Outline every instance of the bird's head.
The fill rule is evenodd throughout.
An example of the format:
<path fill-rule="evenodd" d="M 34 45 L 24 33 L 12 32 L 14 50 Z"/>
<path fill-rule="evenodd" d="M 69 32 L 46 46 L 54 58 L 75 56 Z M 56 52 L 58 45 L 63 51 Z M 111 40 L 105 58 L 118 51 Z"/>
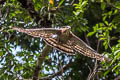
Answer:
<path fill-rule="evenodd" d="M 63 28 L 71 29 L 71 27 L 69 26 L 63 26 Z"/>
<path fill-rule="evenodd" d="M 65 27 L 61 28 L 61 33 L 64 34 L 68 35 L 70 33 L 71 29 L 71 27 L 69 26 L 63 26 Z"/>

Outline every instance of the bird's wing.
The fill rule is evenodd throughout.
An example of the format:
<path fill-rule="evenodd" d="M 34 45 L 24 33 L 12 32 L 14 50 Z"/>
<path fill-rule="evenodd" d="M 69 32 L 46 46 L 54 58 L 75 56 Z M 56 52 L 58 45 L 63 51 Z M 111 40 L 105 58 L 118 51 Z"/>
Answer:
<path fill-rule="evenodd" d="M 45 28 L 31 29 L 26 29 L 14 27 L 12 29 L 17 31 L 22 32 L 34 37 L 52 37 L 49 35 L 53 34 L 52 35 L 56 34 L 60 34 L 60 31 L 62 30 L 51 28 Z"/>
<path fill-rule="evenodd" d="M 13 27 L 13 31 L 14 30 L 25 33 L 31 36 L 36 37 L 42 37 L 45 42 L 49 45 L 52 46 L 52 47 L 64 52 L 69 54 L 70 55 L 75 55 L 72 53 L 74 53 L 73 49 L 71 48 L 72 47 L 64 43 L 59 42 L 59 40 L 57 40 L 57 36 L 58 38 L 60 33 L 61 35 L 61 31 L 64 29 L 57 29 L 51 28 L 47 28 L 33 29 L 26 29 Z M 52 36 L 55 35 L 56 35 L 56 37 Z"/>
<path fill-rule="evenodd" d="M 72 47 L 75 51 L 84 55 L 92 58 L 96 58 L 97 60 L 104 61 L 105 60 L 104 56 L 98 53 L 89 46 L 79 38 L 76 36 L 71 32 L 70 33 L 71 37 L 68 41 L 67 44 L 71 46 L 72 46 Z"/>
<path fill-rule="evenodd" d="M 65 43 L 60 43 L 59 40 L 58 40 L 54 38 L 43 38 L 46 43 L 54 48 L 56 48 L 56 49 L 66 53 L 70 55 L 75 55 L 74 50 L 70 47 L 72 46 L 70 46 Z"/>

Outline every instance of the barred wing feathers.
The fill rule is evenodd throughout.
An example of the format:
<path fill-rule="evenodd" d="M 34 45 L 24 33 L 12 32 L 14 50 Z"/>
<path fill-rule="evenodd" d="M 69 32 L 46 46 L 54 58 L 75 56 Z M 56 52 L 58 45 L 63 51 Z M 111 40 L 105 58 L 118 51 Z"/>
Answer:
<path fill-rule="evenodd" d="M 65 43 L 60 43 L 58 39 L 57 41 L 55 38 L 43 38 L 46 43 L 54 48 L 56 48 L 56 49 L 66 53 L 70 55 L 75 55 L 74 50 L 70 47 L 72 46 L 70 46 Z"/>
<path fill-rule="evenodd" d="M 33 29 L 26 29 L 14 27 L 11 29 L 18 31 L 18 32 L 22 32 L 34 37 L 50 37 L 51 34 L 59 34 L 60 32 L 60 30 L 58 29 L 51 28 L 47 28 Z"/>
<path fill-rule="evenodd" d="M 98 53 L 90 47 L 79 38 L 76 36 L 71 32 L 70 31 L 71 36 L 70 41 L 69 39 L 67 44 L 71 45 L 73 49 L 77 52 L 89 57 L 93 58 L 97 58 L 96 59 L 101 61 L 105 61 L 106 58 L 102 55 Z"/>

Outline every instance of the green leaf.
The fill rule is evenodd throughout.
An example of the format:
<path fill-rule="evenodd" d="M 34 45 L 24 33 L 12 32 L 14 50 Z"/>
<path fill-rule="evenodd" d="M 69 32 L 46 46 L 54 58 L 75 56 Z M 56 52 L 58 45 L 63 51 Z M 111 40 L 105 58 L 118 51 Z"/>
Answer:
<path fill-rule="evenodd" d="M 100 38 L 100 40 L 106 40 L 106 38 Z"/>
<path fill-rule="evenodd" d="M 109 65 L 112 65 L 120 56 L 120 50 L 118 50 L 114 52 L 114 55 L 116 55 L 111 64 Z"/>
<path fill-rule="evenodd" d="M 104 77 L 105 76 L 112 70 L 108 70 L 104 73 Z"/>
<path fill-rule="evenodd" d="M 100 2 L 103 2 L 105 0 L 100 0 Z"/>
<path fill-rule="evenodd" d="M 120 67 L 117 68 L 119 69 L 115 70 L 116 75 L 118 75 L 120 72 L 119 73 Z"/>
<path fill-rule="evenodd" d="M 3 51 L 0 51 L 0 56 L 4 55 L 3 54 Z"/>
<path fill-rule="evenodd" d="M 108 21 L 105 21 L 105 24 L 108 25 L 109 25 Z"/>
<path fill-rule="evenodd" d="M 87 5 L 87 1 L 83 1 L 81 5 L 83 7 L 85 7 Z"/>
<path fill-rule="evenodd" d="M 99 34 L 97 32 L 95 36 L 98 38 L 99 36 Z"/>
<path fill-rule="evenodd" d="M 114 10 L 113 14 L 119 13 L 118 12 L 118 10 Z"/>
<path fill-rule="evenodd" d="M 120 66 L 120 63 L 119 63 L 114 67 L 113 67 L 112 71 L 113 71 L 118 67 Z"/>
<path fill-rule="evenodd" d="M 59 7 L 63 4 L 64 0 L 61 0 L 58 6 L 56 7 Z"/>
<path fill-rule="evenodd" d="M 101 3 L 101 9 L 104 10 L 105 10 L 106 6 L 106 3 Z"/>
<path fill-rule="evenodd" d="M 103 19 L 103 21 L 105 21 L 107 17 L 108 16 L 104 16 Z"/>
<path fill-rule="evenodd" d="M 87 37 L 89 37 L 95 34 L 95 32 L 89 32 L 87 35 Z"/>
<path fill-rule="evenodd" d="M 120 1 L 117 1 L 115 5 L 116 8 L 120 8 Z"/>
<path fill-rule="evenodd" d="M 109 11 L 108 14 L 111 15 L 112 15 L 113 11 Z"/>
<path fill-rule="evenodd" d="M 120 40 L 117 41 L 120 43 Z"/>

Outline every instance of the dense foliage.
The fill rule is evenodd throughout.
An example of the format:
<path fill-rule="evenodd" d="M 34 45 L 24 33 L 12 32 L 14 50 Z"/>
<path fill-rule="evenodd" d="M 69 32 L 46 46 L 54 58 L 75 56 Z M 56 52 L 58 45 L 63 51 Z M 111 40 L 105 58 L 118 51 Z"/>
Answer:
<path fill-rule="evenodd" d="M 110 58 L 112 62 L 97 62 L 97 68 L 95 65 L 96 60 L 84 56 L 80 54 L 78 54 L 75 56 L 70 56 L 64 53 L 58 51 L 54 49 L 46 56 L 44 61 L 41 67 L 40 71 L 38 75 L 39 79 L 48 76 L 52 75 L 60 70 L 62 70 L 60 73 L 52 77 L 51 79 L 56 80 L 85 80 L 91 77 L 91 79 L 102 80 L 111 80 L 119 78 L 120 72 L 120 61 L 119 63 L 120 57 L 120 21 L 120 1 L 118 0 L 53 0 L 1 0 L 0 3 L 0 80 L 31 79 L 33 78 L 34 70 L 37 63 L 38 57 L 41 53 L 45 44 L 41 38 L 35 38 L 22 33 L 18 33 L 18 32 L 12 30 L 11 28 L 15 26 L 25 28 L 48 28 L 54 27 L 52 28 L 59 27 L 70 25 L 72 28 L 72 32 L 79 37 L 89 45 L 97 51 Z M 62 69 L 66 64 L 70 64 L 66 69 Z M 91 74 L 94 70 L 95 74 L 96 75 L 91 75 Z"/>

